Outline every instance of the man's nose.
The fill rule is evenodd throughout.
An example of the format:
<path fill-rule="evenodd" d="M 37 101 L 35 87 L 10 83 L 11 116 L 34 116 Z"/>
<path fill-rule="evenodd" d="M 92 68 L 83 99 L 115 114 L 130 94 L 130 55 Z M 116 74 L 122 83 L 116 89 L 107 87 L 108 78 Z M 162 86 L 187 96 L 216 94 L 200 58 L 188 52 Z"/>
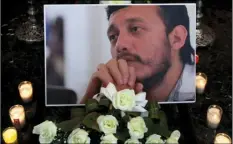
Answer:
<path fill-rule="evenodd" d="M 122 52 L 123 51 L 130 51 L 130 50 L 132 47 L 132 41 L 130 37 L 131 36 L 129 36 L 126 34 L 122 34 L 124 33 L 120 34 L 119 35 L 117 39 L 117 41 L 115 47 L 116 48 L 118 53 Z"/>

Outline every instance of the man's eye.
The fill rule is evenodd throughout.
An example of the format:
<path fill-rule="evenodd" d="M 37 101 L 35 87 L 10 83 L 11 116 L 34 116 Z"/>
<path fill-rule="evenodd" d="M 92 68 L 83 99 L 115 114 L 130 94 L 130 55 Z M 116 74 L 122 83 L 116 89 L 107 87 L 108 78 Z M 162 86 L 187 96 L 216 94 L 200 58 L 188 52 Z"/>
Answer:
<path fill-rule="evenodd" d="M 135 26 L 133 27 L 131 27 L 130 30 L 132 32 L 138 32 L 139 31 L 139 27 Z"/>
<path fill-rule="evenodd" d="M 116 35 L 110 35 L 109 38 L 110 41 L 112 41 L 116 39 Z"/>

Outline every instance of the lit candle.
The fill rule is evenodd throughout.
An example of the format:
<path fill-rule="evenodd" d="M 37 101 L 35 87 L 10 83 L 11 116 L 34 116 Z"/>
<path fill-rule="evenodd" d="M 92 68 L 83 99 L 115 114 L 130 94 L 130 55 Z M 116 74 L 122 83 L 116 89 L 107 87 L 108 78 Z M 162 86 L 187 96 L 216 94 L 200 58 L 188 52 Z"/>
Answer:
<path fill-rule="evenodd" d="M 9 127 L 5 129 L 2 134 L 3 139 L 6 144 L 17 144 L 17 132 L 15 128 L 13 127 Z"/>
<path fill-rule="evenodd" d="M 15 127 L 19 129 L 24 127 L 25 123 L 25 114 L 24 107 L 21 105 L 15 105 L 11 107 L 9 111 L 9 113 L 12 123 Z"/>
<path fill-rule="evenodd" d="M 222 133 L 220 133 L 216 135 L 214 142 L 214 144 L 231 144 L 232 142 L 231 138 L 226 134 Z"/>
<path fill-rule="evenodd" d="M 18 87 L 19 92 L 20 96 L 25 103 L 30 102 L 32 100 L 33 96 L 33 90 L 32 83 L 28 81 L 24 81 L 20 83 Z"/>
<path fill-rule="evenodd" d="M 222 114 L 222 108 L 216 105 L 212 105 L 210 106 L 209 107 L 207 113 L 207 125 L 211 128 L 216 129 L 218 126 L 221 120 Z"/>
<path fill-rule="evenodd" d="M 196 89 L 198 94 L 202 94 L 204 91 L 206 86 L 207 80 L 207 76 L 203 73 L 197 73 L 196 80 Z"/>

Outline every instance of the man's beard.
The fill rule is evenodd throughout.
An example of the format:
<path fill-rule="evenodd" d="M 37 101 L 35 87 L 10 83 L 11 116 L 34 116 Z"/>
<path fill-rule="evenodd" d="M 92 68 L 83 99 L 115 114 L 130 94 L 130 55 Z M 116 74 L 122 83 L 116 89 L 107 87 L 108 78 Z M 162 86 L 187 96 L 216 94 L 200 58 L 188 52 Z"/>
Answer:
<path fill-rule="evenodd" d="M 162 63 L 161 64 L 157 64 L 157 67 L 161 67 L 160 71 L 159 71 L 155 73 L 151 76 L 146 78 L 142 81 L 143 85 L 143 87 L 144 91 L 148 91 L 153 87 L 158 87 L 156 86 L 160 85 L 164 78 L 167 72 L 171 65 L 169 58 L 170 56 L 171 46 L 168 40 L 168 37 L 167 37 L 164 42 L 164 47 L 166 50 L 164 57 L 164 59 Z"/>
<path fill-rule="evenodd" d="M 171 49 L 170 43 L 169 43 L 168 39 L 165 39 L 164 44 L 164 48 L 167 50 L 164 56 L 164 59 L 162 63 L 161 64 L 157 64 L 156 63 L 157 67 L 161 67 L 160 70 L 151 76 L 146 77 L 142 80 L 137 80 L 141 82 L 142 82 L 144 90 L 145 91 L 147 91 L 153 87 L 155 87 L 159 85 L 162 81 L 168 70 L 170 68 L 169 53 L 168 53 Z M 123 51 L 119 53 L 118 52 L 117 59 L 125 59 L 127 61 L 134 61 L 142 64 L 143 65 L 151 66 L 154 63 L 150 60 L 144 60 L 138 55 L 129 53 L 125 51 Z"/>
<path fill-rule="evenodd" d="M 155 86 L 159 85 L 162 81 L 170 66 L 170 61 L 169 63 L 168 57 L 165 57 L 165 58 L 162 64 L 157 64 L 157 67 L 161 67 L 161 69 L 157 72 L 151 76 L 146 77 L 142 80 L 137 80 L 143 83 L 144 90 L 146 91 Z M 151 60 L 146 61 L 142 60 L 140 56 L 132 54 L 126 53 L 122 53 L 117 56 L 117 59 L 125 59 L 127 61 L 134 61 L 142 64 L 143 65 L 151 66 L 152 64 Z M 125 58 L 126 57 L 128 58 Z"/>
<path fill-rule="evenodd" d="M 167 61 L 166 60 L 163 64 L 163 66 L 162 70 L 161 70 L 153 75 L 147 78 L 146 78 L 142 81 L 143 85 L 144 91 L 148 91 L 149 90 L 153 87 L 155 87 L 159 85 L 162 81 L 164 78 L 164 77 L 166 74 L 170 66 L 170 63 Z"/>

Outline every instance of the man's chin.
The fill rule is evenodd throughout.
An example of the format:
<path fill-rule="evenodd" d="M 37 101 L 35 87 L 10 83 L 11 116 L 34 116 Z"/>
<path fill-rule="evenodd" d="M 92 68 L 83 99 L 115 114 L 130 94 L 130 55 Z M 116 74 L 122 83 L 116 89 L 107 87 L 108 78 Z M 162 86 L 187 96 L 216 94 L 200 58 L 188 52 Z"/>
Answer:
<path fill-rule="evenodd" d="M 144 72 L 138 72 L 136 69 L 136 78 L 137 82 L 142 82 L 147 79 L 151 77 L 151 75 Z"/>
<path fill-rule="evenodd" d="M 147 91 L 153 87 L 156 87 L 161 84 L 162 81 L 166 73 L 167 72 L 164 71 L 160 72 L 155 73 L 157 74 L 152 75 L 148 75 L 143 78 L 141 77 L 139 77 L 140 80 L 143 84 L 144 90 Z"/>

